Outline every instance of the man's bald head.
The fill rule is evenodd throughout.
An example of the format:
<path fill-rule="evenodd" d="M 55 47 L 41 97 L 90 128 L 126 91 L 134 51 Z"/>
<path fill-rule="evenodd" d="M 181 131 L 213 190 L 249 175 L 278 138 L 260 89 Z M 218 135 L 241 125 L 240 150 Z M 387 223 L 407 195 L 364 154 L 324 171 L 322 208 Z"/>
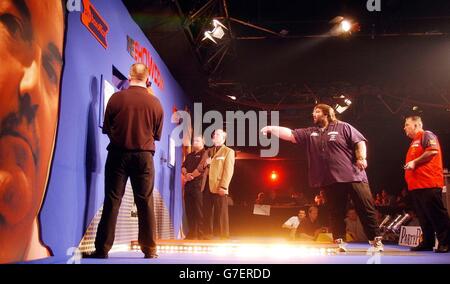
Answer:
<path fill-rule="evenodd" d="M 143 82 L 145 83 L 147 80 L 149 76 L 149 71 L 145 64 L 140 63 L 136 63 L 132 65 L 130 69 L 130 79 L 134 81 Z"/>

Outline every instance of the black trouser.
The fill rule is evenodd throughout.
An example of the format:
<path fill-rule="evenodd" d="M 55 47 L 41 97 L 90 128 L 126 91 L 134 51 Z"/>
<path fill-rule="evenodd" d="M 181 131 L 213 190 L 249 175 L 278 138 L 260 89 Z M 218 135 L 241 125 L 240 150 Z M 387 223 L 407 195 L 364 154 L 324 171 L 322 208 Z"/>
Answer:
<path fill-rule="evenodd" d="M 127 181 L 129 176 L 131 182 L 134 198 L 137 208 L 139 228 L 139 234 L 138 239 L 141 249 L 145 253 L 153 252 L 156 248 L 155 237 L 155 219 L 153 199 L 154 173 L 153 154 L 150 152 L 124 152 L 110 151 L 108 154 L 105 169 L 105 196 L 102 215 L 98 228 L 95 243 L 96 251 L 102 253 L 108 253 L 114 243 L 116 223 L 122 199 Z"/>
<path fill-rule="evenodd" d="M 209 189 L 208 180 L 205 187 L 203 194 L 203 204 L 204 228 L 203 232 L 205 236 L 209 237 L 213 235 L 214 227 L 216 227 L 220 238 L 229 238 L 229 224 L 228 205 L 228 201 L 227 196 L 221 196 L 218 194 L 211 193 Z"/>
<path fill-rule="evenodd" d="M 409 192 L 419 220 L 423 235 L 423 245 L 432 247 L 435 243 L 435 233 L 440 244 L 450 244 L 450 220 L 447 211 L 444 206 L 442 199 L 442 188 L 427 188 L 425 189 L 421 189 L 413 190 Z"/>
<path fill-rule="evenodd" d="M 337 183 L 326 187 L 327 200 L 328 204 L 328 208 L 330 216 L 331 230 L 335 239 L 341 238 L 344 239 L 346 234 L 346 230 L 345 221 L 348 198 L 349 194 L 353 201 L 355 208 L 363 227 L 365 233 L 369 240 L 373 240 L 376 236 L 380 236 L 379 230 L 376 218 L 376 211 L 372 195 L 368 183 L 355 182 L 353 183 Z"/>
<path fill-rule="evenodd" d="M 202 233 L 203 215 L 203 196 L 201 190 L 201 180 L 199 181 L 191 181 L 186 183 L 185 188 L 184 194 L 185 208 L 187 217 L 188 227 L 189 231 L 186 238 L 189 239 L 198 239 L 203 237 Z"/>

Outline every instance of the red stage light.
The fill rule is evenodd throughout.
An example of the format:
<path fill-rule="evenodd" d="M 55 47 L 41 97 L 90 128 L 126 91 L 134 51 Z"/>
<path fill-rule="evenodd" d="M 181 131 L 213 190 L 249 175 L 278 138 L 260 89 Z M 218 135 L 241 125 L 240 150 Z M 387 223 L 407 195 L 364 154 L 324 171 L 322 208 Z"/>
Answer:
<path fill-rule="evenodd" d="M 278 180 L 278 173 L 276 171 L 272 171 L 270 177 L 271 181 L 274 182 Z"/>

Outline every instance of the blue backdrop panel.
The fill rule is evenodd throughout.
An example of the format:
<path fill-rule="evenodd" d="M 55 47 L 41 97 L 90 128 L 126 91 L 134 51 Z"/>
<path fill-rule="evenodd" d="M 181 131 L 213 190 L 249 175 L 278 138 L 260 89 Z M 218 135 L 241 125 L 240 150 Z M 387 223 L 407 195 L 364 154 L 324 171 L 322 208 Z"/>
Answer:
<path fill-rule="evenodd" d="M 107 153 L 106 149 L 109 139 L 101 133 L 101 114 L 104 80 L 113 83 L 113 66 L 125 76 L 134 60 L 127 50 L 127 35 L 138 42 L 149 51 L 164 80 L 164 88 L 160 89 L 153 84 L 154 93 L 160 100 L 165 111 L 162 141 L 157 142 L 157 150 L 155 154 L 155 187 L 163 198 L 165 206 L 170 209 L 175 235 L 178 236 L 182 217 L 181 182 L 178 178 L 182 159 L 181 149 L 177 147 L 175 168 L 169 168 L 163 160 L 168 158 L 168 145 L 169 135 L 175 125 L 170 122 L 173 108 L 182 109 L 192 103 L 185 95 L 149 41 L 131 17 L 123 4 L 120 0 L 92 0 L 91 2 L 111 28 L 107 36 L 108 48 L 104 48 L 81 22 L 81 12 L 69 12 L 68 17 L 65 54 L 65 64 L 62 82 L 60 115 L 55 152 L 47 193 L 40 216 L 43 242 L 51 248 L 55 256 L 62 256 L 66 254 L 67 249 L 78 245 L 87 227 L 97 211 L 102 206 L 104 193 L 104 165 Z M 171 193 L 173 193 L 171 206 Z"/>

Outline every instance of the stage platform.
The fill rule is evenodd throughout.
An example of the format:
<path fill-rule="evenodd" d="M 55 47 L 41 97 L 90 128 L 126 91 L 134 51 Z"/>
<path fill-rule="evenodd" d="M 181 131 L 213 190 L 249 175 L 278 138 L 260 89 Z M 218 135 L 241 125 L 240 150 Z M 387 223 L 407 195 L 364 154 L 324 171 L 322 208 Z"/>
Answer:
<path fill-rule="evenodd" d="M 336 245 L 328 243 L 302 242 L 291 242 L 281 239 L 240 239 L 238 240 L 191 241 L 179 240 L 158 241 L 159 258 L 153 259 L 144 259 L 142 254 L 137 247 L 123 248 L 117 248 L 110 252 L 108 259 L 81 259 L 81 264 L 450 264 L 450 253 L 438 254 L 431 252 L 410 252 L 409 248 L 396 245 L 385 244 L 385 250 L 380 253 L 375 253 L 369 250 L 369 245 L 365 243 L 348 243 L 346 253 L 339 252 Z"/>

